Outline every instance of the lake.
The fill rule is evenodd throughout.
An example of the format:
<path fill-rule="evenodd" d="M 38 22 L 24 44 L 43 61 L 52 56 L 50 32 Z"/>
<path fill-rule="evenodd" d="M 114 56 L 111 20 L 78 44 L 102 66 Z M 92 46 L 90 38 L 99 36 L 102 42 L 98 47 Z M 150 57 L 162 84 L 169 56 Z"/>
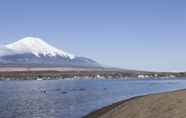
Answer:
<path fill-rule="evenodd" d="M 115 102 L 129 98 L 135 96 L 143 95 L 151 93 L 156 93 L 175 90 L 182 89 L 186 88 L 186 80 L 45 80 L 41 81 L 33 80 L 27 80 L 25 81 L 0 81 L 0 117 L 5 118 L 80 118 L 88 113 L 104 106 L 109 105 Z"/>

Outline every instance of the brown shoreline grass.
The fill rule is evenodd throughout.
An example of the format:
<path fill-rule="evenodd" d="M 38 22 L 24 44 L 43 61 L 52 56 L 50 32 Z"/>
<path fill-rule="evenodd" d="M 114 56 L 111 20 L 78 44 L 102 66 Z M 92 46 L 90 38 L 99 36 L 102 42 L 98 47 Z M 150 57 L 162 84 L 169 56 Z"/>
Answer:
<path fill-rule="evenodd" d="M 142 96 L 131 98 L 130 99 L 118 102 L 111 105 L 103 108 L 91 113 L 84 117 L 82 118 L 186 118 L 186 90 L 180 90 L 178 91 L 168 92 L 164 93 L 154 94 Z"/>

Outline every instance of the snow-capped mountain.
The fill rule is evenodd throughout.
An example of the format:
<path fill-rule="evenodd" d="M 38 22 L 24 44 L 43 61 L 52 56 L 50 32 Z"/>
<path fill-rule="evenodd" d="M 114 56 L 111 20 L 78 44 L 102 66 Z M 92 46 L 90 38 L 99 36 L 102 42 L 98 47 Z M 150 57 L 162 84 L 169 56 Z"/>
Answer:
<path fill-rule="evenodd" d="M 42 40 L 38 38 L 29 37 L 25 37 L 27 38 L 24 38 L 16 42 L 6 45 L 5 46 L 7 49 L 12 50 L 17 53 L 31 53 L 38 57 L 40 57 L 40 55 L 53 57 L 54 56 L 60 56 L 69 57 L 71 59 L 75 58 L 75 56 L 71 54 L 65 52 L 56 48 L 51 46 Z"/>
<path fill-rule="evenodd" d="M 54 47 L 50 45 L 41 39 L 39 38 L 31 37 L 27 37 L 13 43 L 1 46 L 0 47 L 0 65 L 7 66 L 25 66 L 23 65 L 30 66 L 68 66 L 73 67 L 71 66 L 80 67 L 99 67 L 100 65 L 96 62 L 92 60 L 87 58 L 74 56 L 75 55 L 66 52 L 60 49 Z"/>

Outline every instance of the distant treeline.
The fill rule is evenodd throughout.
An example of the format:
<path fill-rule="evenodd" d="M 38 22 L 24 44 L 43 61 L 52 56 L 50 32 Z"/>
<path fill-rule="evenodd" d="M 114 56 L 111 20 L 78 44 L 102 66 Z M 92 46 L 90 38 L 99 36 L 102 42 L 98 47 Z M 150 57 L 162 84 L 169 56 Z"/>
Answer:
<path fill-rule="evenodd" d="M 26 80 L 39 79 L 37 78 L 48 79 L 56 79 L 73 78 L 90 78 L 107 79 L 127 78 L 127 77 L 143 78 L 161 78 L 165 77 L 169 78 L 178 77 L 186 77 L 186 73 L 182 72 L 178 73 L 159 72 L 161 73 L 153 72 L 148 72 L 130 71 L 9 71 L 6 72 L 0 72 L 0 78 L 1 80 L 8 79 Z"/>

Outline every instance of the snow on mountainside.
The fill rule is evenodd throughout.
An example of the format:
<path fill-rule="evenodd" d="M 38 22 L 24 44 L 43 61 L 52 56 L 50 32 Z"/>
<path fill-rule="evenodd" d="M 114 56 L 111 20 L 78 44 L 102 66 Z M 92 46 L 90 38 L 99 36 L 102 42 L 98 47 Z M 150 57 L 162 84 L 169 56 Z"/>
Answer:
<path fill-rule="evenodd" d="M 9 49 L 4 46 L 0 46 L 0 56 L 9 55 L 15 54 L 15 52 L 14 51 Z"/>
<path fill-rule="evenodd" d="M 75 57 L 74 55 L 67 53 L 62 50 L 56 49 L 58 48 L 53 47 L 42 40 L 38 38 L 31 37 L 27 37 L 25 38 L 24 38 L 16 42 L 6 45 L 5 47 L 10 50 L 14 50 L 12 51 L 19 53 L 17 54 L 27 53 L 31 53 L 38 57 L 40 57 L 40 55 L 45 56 L 49 56 L 51 57 L 56 56 L 60 56 L 69 57 L 70 59 L 74 59 Z"/>
<path fill-rule="evenodd" d="M 2 46 L 0 46 L 0 66 L 27 66 L 25 67 L 32 66 L 48 66 L 46 67 L 54 66 L 73 67 L 101 67 L 101 65 L 97 63 L 97 62 L 93 60 L 88 58 L 75 56 L 64 51 L 60 49 L 58 49 L 48 44 L 39 38 L 30 37 L 26 37 L 16 42 Z"/>

